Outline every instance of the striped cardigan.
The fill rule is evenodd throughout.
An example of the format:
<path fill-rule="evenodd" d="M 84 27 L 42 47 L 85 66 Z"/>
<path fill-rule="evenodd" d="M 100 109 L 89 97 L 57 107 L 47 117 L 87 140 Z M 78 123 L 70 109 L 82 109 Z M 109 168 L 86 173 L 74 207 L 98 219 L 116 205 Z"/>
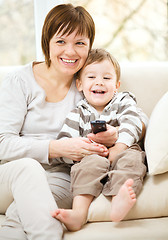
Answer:
<path fill-rule="evenodd" d="M 88 103 L 86 99 L 81 100 L 78 104 L 76 108 L 70 112 L 65 120 L 65 122 L 61 131 L 59 134 L 57 139 L 68 137 L 70 138 L 75 137 L 85 137 L 91 132 L 91 128 L 90 121 L 97 120 L 104 120 L 110 125 L 115 127 L 119 125 L 119 134 L 118 138 L 117 143 L 123 143 L 130 147 L 134 143 L 139 141 L 142 133 L 142 121 L 147 125 L 147 118 L 145 114 L 137 106 L 135 97 L 132 93 L 128 92 L 121 92 L 116 94 L 104 109 L 102 113 L 100 114 Z M 71 163 L 65 159 L 64 158 L 64 162 Z"/>

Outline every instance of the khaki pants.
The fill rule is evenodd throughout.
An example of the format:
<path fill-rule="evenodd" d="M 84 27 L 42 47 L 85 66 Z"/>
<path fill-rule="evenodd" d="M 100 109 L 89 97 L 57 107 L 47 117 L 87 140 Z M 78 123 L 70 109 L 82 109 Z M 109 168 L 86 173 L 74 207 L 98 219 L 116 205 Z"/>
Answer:
<path fill-rule="evenodd" d="M 134 145 L 121 153 L 111 165 L 107 158 L 96 155 L 87 156 L 82 159 L 81 162 L 75 164 L 71 169 L 71 189 L 74 196 L 82 194 L 88 194 L 92 195 L 96 197 L 102 192 L 106 196 L 113 196 L 117 194 L 120 188 L 124 183 L 127 179 L 132 178 L 134 182 L 133 188 L 136 194 L 138 194 L 142 187 L 143 179 L 146 174 L 146 167 L 144 163 L 145 157 L 145 153 L 141 149 L 138 144 L 134 144 Z"/>
<path fill-rule="evenodd" d="M 69 167 L 63 164 L 45 171 L 43 167 L 35 160 L 29 158 L 25 158 L 0 165 L 0 202 L 8 196 L 12 194 L 14 200 L 7 210 L 6 215 L 6 220 L 0 230 L 0 240 L 24 240 L 28 239 L 33 240 L 62 240 L 63 229 L 62 224 L 57 220 L 51 217 L 50 213 L 59 207 L 70 208 L 71 206 L 72 197 L 70 191 L 70 184 Z"/>

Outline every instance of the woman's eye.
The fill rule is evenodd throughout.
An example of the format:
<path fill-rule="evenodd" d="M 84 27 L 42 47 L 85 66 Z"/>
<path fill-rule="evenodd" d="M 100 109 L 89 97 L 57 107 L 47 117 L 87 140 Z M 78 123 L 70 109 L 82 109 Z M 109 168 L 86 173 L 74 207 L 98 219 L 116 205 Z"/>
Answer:
<path fill-rule="evenodd" d="M 108 77 L 104 77 L 105 80 L 110 80 L 112 78 Z"/>
<path fill-rule="evenodd" d="M 92 79 L 96 78 L 93 76 L 88 76 L 88 78 Z"/>
<path fill-rule="evenodd" d="M 62 44 L 65 42 L 63 40 L 59 40 L 55 43 Z"/>

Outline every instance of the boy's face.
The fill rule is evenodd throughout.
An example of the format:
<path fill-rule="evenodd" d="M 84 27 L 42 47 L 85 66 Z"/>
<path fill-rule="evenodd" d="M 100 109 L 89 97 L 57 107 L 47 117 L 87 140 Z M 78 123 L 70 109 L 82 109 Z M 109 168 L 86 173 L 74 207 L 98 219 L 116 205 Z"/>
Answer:
<path fill-rule="evenodd" d="M 110 101 L 119 87 L 120 86 L 120 82 L 116 82 L 117 77 L 112 63 L 108 60 L 104 60 L 100 62 L 96 62 L 86 66 L 82 71 L 81 73 L 80 80 L 78 78 L 76 82 L 77 86 L 77 87 L 79 91 L 83 91 L 84 95 L 89 103 L 90 104 L 99 112 L 102 112 L 104 108 Z"/>

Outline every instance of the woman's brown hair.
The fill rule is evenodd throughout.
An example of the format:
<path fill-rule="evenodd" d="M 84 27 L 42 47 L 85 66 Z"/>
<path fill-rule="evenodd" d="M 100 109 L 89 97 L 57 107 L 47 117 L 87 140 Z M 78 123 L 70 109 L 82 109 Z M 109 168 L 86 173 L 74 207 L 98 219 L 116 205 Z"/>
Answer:
<path fill-rule="evenodd" d="M 42 31 L 42 37 L 41 41 L 43 53 L 44 54 L 46 63 L 49 68 L 50 66 L 49 45 L 49 43 L 54 34 L 62 32 L 62 35 L 66 34 L 70 34 L 76 30 L 77 30 L 77 34 L 87 36 L 90 40 L 90 50 L 91 48 L 94 40 L 95 34 L 95 25 L 93 20 L 90 14 L 81 6 L 74 7 L 72 4 L 60 4 L 50 10 L 45 19 Z"/>

